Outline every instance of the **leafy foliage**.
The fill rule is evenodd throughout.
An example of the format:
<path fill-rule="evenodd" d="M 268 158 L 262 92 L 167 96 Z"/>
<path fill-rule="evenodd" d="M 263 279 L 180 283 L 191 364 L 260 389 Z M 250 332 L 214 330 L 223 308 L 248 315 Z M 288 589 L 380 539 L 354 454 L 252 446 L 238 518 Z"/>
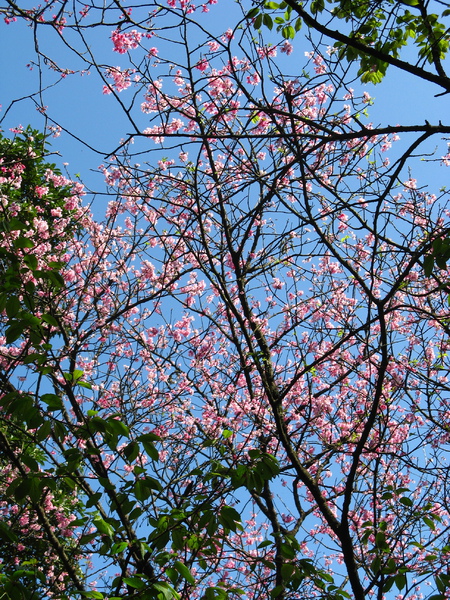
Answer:
<path fill-rule="evenodd" d="M 0 263 L 1 274 L 0 303 L 3 343 L 9 345 L 22 337 L 24 341 L 14 354 L 2 359 L 3 368 L 0 386 L 3 417 L 0 422 L 0 507 L 2 518 L 0 533 L 2 540 L 0 575 L 0 591 L 3 597 L 14 599 L 37 599 L 49 588 L 71 591 L 75 589 L 66 572 L 68 560 L 76 576 L 82 575 L 74 554 L 76 545 L 71 524 L 75 519 L 74 513 L 80 506 L 78 500 L 68 493 L 74 489 L 56 478 L 46 459 L 46 454 L 41 445 L 51 432 L 51 424 L 39 410 L 34 398 L 13 386 L 7 375 L 8 369 L 22 363 L 37 373 L 46 373 L 47 352 L 52 348 L 50 341 L 58 321 L 47 311 L 49 305 L 65 285 L 60 272 L 63 265 L 61 259 L 68 243 L 80 226 L 78 220 L 78 200 L 69 181 L 64 179 L 54 165 L 45 161 L 47 150 L 45 137 L 28 127 L 12 140 L 0 137 L 0 161 L 2 172 L 0 187 L 1 208 L 0 227 L 1 234 Z M 49 532 L 60 536 L 58 551 L 49 544 Z"/>
<path fill-rule="evenodd" d="M 432 65 L 436 71 L 437 77 L 433 80 L 448 90 L 449 83 L 442 64 L 449 50 L 448 26 L 449 8 L 443 9 L 438 3 L 432 4 L 419 0 L 383 0 L 382 2 L 370 0 L 313 0 L 303 3 L 292 0 L 280 2 L 263 2 L 249 11 L 248 17 L 254 20 L 253 26 L 258 30 L 263 25 L 272 30 L 273 24 L 285 39 L 293 39 L 304 23 L 309 28 L 325 34 L 335 41 L 334 46 L 340 60 L 344 59 L 350 63 L 356 62 L 359 66 L 358 75 L 363 83 L 377 84 L 382 81 L 389 66 L 394 65 L 420 75 L 426 64 Z M 411 42 L 416 48 L 417 62 L 413 60 L 409 63 L 401 62 L 402 50 Z M 429 12 L 431 5 L 440 13 Z"/>

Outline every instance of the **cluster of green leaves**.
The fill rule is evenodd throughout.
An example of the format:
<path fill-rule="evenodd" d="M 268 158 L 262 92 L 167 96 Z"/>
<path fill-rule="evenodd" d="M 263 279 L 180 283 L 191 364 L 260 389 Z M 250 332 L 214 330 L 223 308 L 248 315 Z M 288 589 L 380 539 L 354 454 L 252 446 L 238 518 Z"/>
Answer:
<path fill-rule="evenodd" d="M 60 272 L 63 262 L 54 259 L 59 255 L 56 249 L 61 243 L 70 239 L 79 225 L 75 218 L 75 211 L 66 207 L 67 200 L 74 195 L 70 185 L 55 185 L 47 176 L 49 171 L 58 178 L 61 174 L 55 165 L 46 160 L 48 143 L 45 136 L 28 127 L 12 139 L 0 136 L 0 165 L 2 177 L 0 185 L 0 233 L 4 242 L 0 248 L 0 330 L 7 344 L 12 344 L 20 338 L 26 342 L 23 354 L 15 359 L 25 365 L 30 365 L 42 375 L 48 372 L 47 355 L 51 348 L 52 329 L 58 325 L 57 319 L 51 313 L 52 297 L 63 290 L 65 284 Z M 24 528 L 20 521 L 22 517 L 32 523 L 36 516 L 36 506 L 43 506 L 49 494 L 55 510 L 46 513 L 49 526 L 58 531 L 57 513 L 67 515 L 78 509 L 78 502 L 63 478 L 55 478 L 48 470 L 40 445 L 51 433 L 51 424 L 35 398 L 14 388 L 5 377 L 0 380 L 2 415 L 0 422 L 0 502 L 4 516 L 0 529 L 2 563 L 0 569 L 0 596 L 17 600 L 40 598 L 48 582 L 46 568 L 48 567 L 57 575 L 66 569 L 57 555 L 52 553 L 42 528 Z M 49 256 L 35 250 L 40 240 L 34 222 L 36 218 L 44 219 L 48 225 L 48 242 L 52 248 Z M 63 237 L 52 229 L 53 218 L 51 210 L 56 208 L 66 224 Z M 73 556 L 75 549 L 75 539 L 70 536 L 60 538 L 60 544 L 67 556 Z M 44 200 L 36 190 L 41 187 L 46 189 Z M 73 557 L 74 570 L 81 576 L 77 561 Z M 74 588 L 68 580 L 67 593 Z M 18 543 L 22 549 L 18 552 Z"/>
<path fill-rule="evenodd" d="M 29 126 L 20 132 L 12 139 L 0 135 L 0 154 L 2 175 L 7 179 L 9 174 L 14 172 L 18 165 L 22 165 L 20 181 L 20 186 L 10 186 L 7 181 L 1 185 L 0 191 L 7 196 L 9 204 L 14 203 L 19 204 L 19 212 L 17 218 L 27 230 L 32 227 L 33 219 L 39 217 L 46 221 L 49 226 L 50 241 L 56 244 L 60 243 L 62 237 L 59 231 L 57 238 L 52 239 L 52 223 L 55 217 L 51 214 L 53 209 L 60 209 L 62 218 L 74 216 L 74 210 L 66 207 L 67 200 L 73 196 L 72 184 L 55 185 L 53 180 L 46 177 L 48 170 L 58 177 L 63 175 L 55 163 L 49 162 L 47 158 L 51 155 L 49 137 Z M 71 220 L 65 228 L 65 238 L 70 240 L 79 228 L 79 223 L 75 220 Z M 4 226 L 9 222 L 8 210 L 3 207 L 0 216 L 0 223 Z M 42 197 L 35 190 L 41 186 L 48 189 Z"/>
<path fill-rule="evenodd" d="M 42 526 L 36 527 L 37 523 L 35 505 L 45 503 L 45 498 L 50 495 L 53 509 L 45 512 L 49 527 L 58 532 L 58 517 L 72 515 L 79 507 L 79 502 L 63 479 L 52 477 L 45 469 L 45 456 L 39 446 L 39 442 L 48 435 L 48 428 L 43 425 L 36 432 L 28 433 L 23 422 L 24 413 L 15 413 L 0 422 L 0 505 L 3 511 L 3 517 L 0 526 L 1 563 L 0 568 L 0 597 L 13 600 L 39 600 L 48 585 L 47 566 L 56 576 L 65 572 L 65 566 L 56 554 L 52 552 Z M 76 553 L 77 543 L 74 537 L 60 536 L 60 544 L 67 556 L 72 556 Z M 74 590 L 72 583 L 67 577 L 66 582 L 67 594 Z M 73 558 L 74 567 L 81 579 L 81 569 Z M 36 411 L 31 411 L 36 421 Z"/>
<path fill-rule="evenodd" d="M 340 587 L 335 585 L 334 579 L 330 573 L 323 569 L 317 568 L 311 559 L 305 558 L 298 558 L 301 553 L 301 548 L 299 543 L 294 535 L 287 534 L 281 535 L 280 533 L 279 548 L 280 554 L 283 560 L 281 568 L 281 575 L 283 583 L 275 587 L 271 590 L 270 597 L 275 599 L 287 591 L 296 593 L 302 585 L 302 589 L 307 583 L 311 590 L 311 596 L 314 597 L 321 595 L 329 600 L 346 600 L 351 596 Z M 265 561 L 265 566 L 275 569 L 275 564 Z M 271 543 L 267 541 L 260 544 L 260 548 Z"/>
<path fill-rule="evenodd" d="M 450 259 L 450 237 L 448 236 L 436 238 L 433 242 L 431 250 L 424 258 L 423 262 L 424 270 L 426 276 L 431 276 L 435 267 L 439 269 L 446 270 L 447 268 L 447 263 Z"/>
<path fill-rule="evenodd" d="M 296 0 L 277 2 L 267 1 L 252 9 L 247 16 L 253 20 L 254 28 L 259 29 L 264 26 L 271 30 L 275 25 L 277 30 L 286 39 L 293 39 L 304 21 L 309 28 L 316 28 L 323 33 L 325 29 L 332 35 L 332 19 L 344 20 L 348 25 L 344 26 L 336 24 L 335 29 L 346 32 L 347 41 L 336 40 L 334 45 L 341 59 L 359 63 L 358 75 L 364 83 L 380 83 L 384 77 L 390 62 L 388 58 L 400 58 L 401 49 L 411 42 L 417 47 L 418 62 L 423 61 L 437 65 L 446 57 L 449 49 L 448 27 L 443 20 L 450 15 L 450 9 L 444 10 L 440 15 L 426 12 L 424 3 L 419 0 L 339 0 L 312 0 L 302 4 Z M 325 13 L 326 19 L 322 24 L 320 20 L 321 13 Z"/>
<path fill-rule="evenodd" d="M 271 454 L 257 449 L 253 449 L 248 451 L 248 461 L 237 464 L 233 469 L 218 462 L 214 466 L 212 472 L 212 476 L 222 478 L 229 479 L 233 488 L 236 489 L 244 487 L 250 491 L 255 491 L 260 494 L 264 487 L 265 483 L 277 476 L 280 472 L 280 468 L 277 459 Z"/>
<path fill-rule="evenodd" d="M 350 62 L 358 61 L 360 65 L 358 75 L 363 83 L 369 82 L 376 84 L 382 81 L 389 65 L 382 57 L 389 56 L 400 59 L 401 49 L 411 41 L 418 47 L 418 61 L 424 60 L 431 64 L 437 59 L 441 62 L 446 56 L 449 49 L 449 44 L 446 26 L 439 20 L 440 16 L 436 14 L 421 14 L 418 0 L 403 0 L 399 2 L 392 1 L 379 3 L 370 2 L 357 2 L 353 0 L 343 0 L 332 11 L 333 16 L 351 23 L 352 29 L 349 36 L 378 52 L 380 57 L 369 54 L 362 49 L 356 48 L 342 42 L 336 42 L 335 47 L 339 49 L 339 56 L 346 59 Z M 441 17 L 449 16 L 449 11 L 444 11 Z M 412 7 L 416 12 L 412 13 L 405 5 Z"/>
<path fill-rule="evenodd" d="M 387 593 L 395 586 L 401 592 L 407 585 L 407 574 L 411 572 L 410 567 L 399 565 L 393 557 L 393 546 L 396 542 L 390 539 L 388 522 L 381 520 L 376 525 L 371 521 L 366 521 L 362 525 L 365 530 L 361 540 L 366 546 L 373 535 L 373 546 L 371 550 L 373 557 L 370 567 L 371 572 L 380 579 L 380 585 L 383 593 Z M 413 496 L 409 488 L 389 485 L 380 497 L 380 501 L 393 501 L 404 507 L 409 508 L 414 506 Z M 433 531 L 436 529 L 436 523 L 440 523 L 442 519 L 432 511 L 434 507 L 431 503 L 427 503 L 415 508 L 415 518 Z M 445 557 L 449 550 L 448 546 L 443 548 L 435 554 L 418 541 L 412 539 L 409 544 L 423 552 L 428 552 L 425 560 L 430 564 L 438 558 L 437 553 Z M 444 600 L 442 595 L 438 600 Z"/>
<path fill-rule="evenodd" d="M 314 594 L 321 593 L 330 600 L 345 600 L 350 597 L 348 593 L 340 587 L 335 585 L 333 577 L 327 572 L 316 567 L 311 560 L 299 557 L 302 553 L 300 545 L 295 536 L 288 533 L 281 534 L 274 540 L 265 540 L 259 544 L 258 549 L 262 550 L 266 548 L 273 549 L 278 552 L 282 562 L 281 568 L 282 584 L 273 588 L 270 593 L 270 598 L 278 598 L 287 591 L 295 593 L 302 586 L 309 585 Z M 213 462 L 211 472 L 205 476 L 205 480 L 229 481 L 233 489 L 245 488 L 257 496 L 266 493 L 266 484 L 278 476 L 281 472 L 279 463 L 275 456 L 263 450 L 256 448 L 248 451 L 247 460 L 239 463 L 232 467 L 226 466 L 220 462 Z M 230 530 L 234 531 L 242 529 L 239 513 L 230 507 L 223 507 L 218 519 L 226 532 Z M 250 569 L 255 569 L 259 563 L 274 571 L 278 568 L 275 562 L 261 558 L 257 562 L 250 563 Z M 225 429 L 223 436 L 226 440 L 233 433 Z M 205 595 L 205 600 L 216 598 L 224 598 L 228 596 L 212 596 Z M 217 519 L 211 515 L 212 522 Z M 223 454 L 227 454 L 224 446 Z"/>
<path fill-rule="evenodd" d="M 46 161 L 48 142 L 46 136 L 28 127 L 11 140 L 0 136 L 0 154 L 2 174 L 5 180 L 0 186 L 0 194 L 7 201 L 0 203 L 0 233 L 11 240 L 11 244 L 0 247 L 0 273 L 2 281 L 0 292 L 0 313 L 6 310 L 8 326 L 5 331 L 6 343 L 11 344 L 25 334 L 36 349 L 51 337 L 51 328 L 57 326 L 57 320 L 50 309 L 48 299 L 62 290 L 64 282 L 60 272 L 64 264 L 58 258 L 55 247 L 70 239 L 80 227 L 74 209 L 66 208 L 67 200 L 74 195 L 70 185 L 55 186 L 51 179 L 45 178 L 48 170 L 57 176 L 62 175 L 55 165 Z M 48 224 L 48 243 L 54 248 L 49 256 L 38 254 L 34 251 L 40 240 L 34 224 L 35 218 L 43 219 Z M 61 218 L 68 219 L 63 234 L 53 232 L 52 223 L 55 218 L 52 214 L 53 209 L 60 211 Z M 44 353 L 49 348 L 44 348 L 40 356 L 32 354 L 26 360 L 39 363 L 45 361 Z M 20 170 L 20 185 L 13 184 L 14 173 Z M 46 187 L 45 198 L 41 198 L 36 191 L 40 187 Z M 39 295 L 36 288 L 39 281 Z"/>
<path fill-rule="evenodd" d="M 263 25 L 271 31 L 275 24 L 277 32 L 281 33 L 284 39 L 293 39 L 302 26 L 302 19 L 292 15 L 292 7 L 283 2 L 265 2 L 262 10 L 260 6 L 252 8 L 246 16 L 250 19 L 254 19 L 253 25 L 258 31 Z M 267 11 L 284 11 L 272 18 L 271 14 Z"/>

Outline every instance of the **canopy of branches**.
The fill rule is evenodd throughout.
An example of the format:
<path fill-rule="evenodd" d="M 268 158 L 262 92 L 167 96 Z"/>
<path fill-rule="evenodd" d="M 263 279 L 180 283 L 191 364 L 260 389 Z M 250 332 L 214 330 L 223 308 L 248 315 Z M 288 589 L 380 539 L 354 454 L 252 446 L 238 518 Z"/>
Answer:
<path fill-rule="evenodd" d="M 435 185 L 435 174 L 450 164 L 445 138 L 450 126 L 433 118 L 433 94 L 450 91 L 446 70 L 448 10 L 442 3 L 381 1 L 232 3 L 210 1 L 197 6 L 189 1 L 82 3 L 52 0 L 37 8 L 9 0 L 0 6 L 7 28 L 29 24 L 25 35 L 33 36 L 40 87 L 26 98 L 39 107 L 41 132 L 9 123 L 21 102 L 5 106 L 0 151 L 0 594 L 13 600 L 67 599 L 232 600 L 446 599 L 449 588 L 450 311 L 448 191 Z M 387 69 L 403 69 L 429 94 L 430 118 L 426 122 L 373 125 L 371 92 L 359 83 L 381 82 Z M 91 72 L 115 134 L 116 146 L 106 148 L 97 130 L 81 141 L 73 113 L 59 121 L 51 93 L 76 80 L 82 95 L 86 70 Z M 49 135 L 60 148 L 71 135 L 102 156 L 95 193 L 52 164 Z M 436 149 L 416 176 L 417 160 L 431 139 Z M 308 48 L 299 59 L 295 45 Z"/>

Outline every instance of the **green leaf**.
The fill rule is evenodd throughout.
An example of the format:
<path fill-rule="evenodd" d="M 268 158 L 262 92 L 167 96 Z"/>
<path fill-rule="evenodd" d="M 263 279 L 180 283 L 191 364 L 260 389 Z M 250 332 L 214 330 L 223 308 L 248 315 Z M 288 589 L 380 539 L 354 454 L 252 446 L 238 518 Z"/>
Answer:
<path fill-rule="evenodd" d="M 170 580 L 172 584 L 176 584 L 177 581 L 179 577 L 179 574 L 175 569 L 171 567 L 167 567 L 165 570 L 165 574 Z"/>
<path fill-rule="evenodd" d="M 24 223 L 17 219 L 18 218 L 12 217 L 14 218 L 9 219 L 8 223 L 9 229 L 10 231 L 27 230 L 29 229 L 29 225 L 24 224 Z"/>
<path fill-rule="evenodd" d="M 111 433 L 113 433 L 119 437 L 123 436 L 129 438 L 130 433 L 129 429 L 126 424 L 118 419 L 114 418 L 114 415 L 108 419 L 107 426 L 107 430 Z"/>
<path fill-rule="evenodd" d="M 256 460 L 260 458 L 262 454 L 260 450 L 258 449 L 250 449 L 248 452 L 249 457 L 254 460 Z"/>
<path fill-rule="evenodd" d="M 179 600 L 180 596 L 168 583 L 164 582 L 153 583 L 153 588 L 161 593 L 164 600 L 173 600 L 171 599 Z"/>
<path fill-rule="evenodd" d="M 14 495 L 16 500 L 20 501 L 27 497 L 31 498 L 32 501 L 39 501 L 43 491 L 44 483 L 37 477 L 29 476 L 22 479 L 22 480 L 14 491 Z"/>
<path fill-rule="evenodd" d="M 28 355 L 23 359 L 23 364 L 32 364 L 30 363 L 42 364 L 43 361 L 44 363 L 46 359 L 45 355 L 44 355 L 37 353 L 32 353 Z"/>
<path fill-rule="evenodd" d="M 210 588 L 206 588 L 204 596 L 203 595 L 202 600 L 227 600 L 228 595 L 226 591 L 224 589 L 217 587 L 208 587 Z"/>
<path fill-rule="evenodd" d="M 295 558 L 296 556 L 296 552 L 294 548 L 290 545 L 284 542 L 282 542 L 280 546 L 281 555 L 285 558 L 290 559 L 290 560 Z"/>
<path fill-rule="evenodd" d="M 46 404 L 47 404 L 48 409 L 49 411 L 53 411 L 62 410 L 63 408 L 63 404 L 62 399 L 58 396 L 57 395 L 48 393 L 41 396 L 40 400 Z"/>
<path fill-rule="evenodd" d="M 435 259 L 436 264 L 439 269 L 446 270 L 447 266 L 447 261 L 448 259 L 444 256 L 436 256 Z"/>
<path fill-rule="evenodd" d="M 149 477 L 144 477 L 136 480 L 134 484 L 134 492 L 137 500 L 142 501 L 146 500 L 151 496 L 154 491 L 161 491 L 161 485 L 156 479 Z"/>
<path fill-rule="evenodd" d="M 82 370 L 76 369 L 75 369 L 72 374 L 72 381 L 75 382 L 76 382 L 84 376 L 84 372 Z"/>
<path fill-rule="evenodd" d="M 20 237 L 15 240 L 14 241 L 14 247 L 18 249 L 33 248 L 35 244 L 28 238 Z"/>
<path fill-rule="evenodd" d="M 111 553 L 114 555 L 122 553 L 128 546 L 129 548 L 129 543 L 124 541 L 125 542 L 119 542 L 114 544 L 111 548 Z"/>
<path fill-rule="evenodd" d="M 405 587 L 407 582 L 406 575 L 403 573 L 396 575 L 394 579 L 395 580 L 395 584 L 398 589 L 401 590 Z"/>
<path fill-rule="evenodd" d="M 60 273 L 54 271 L 48 270 L 47 271 L 43 270 L 36 270 L 34 274 L 41 279 L 45 280 L 57 289 L 63 288 L 65 284 L 64 280 Z"/>
<path fill-rule="evenodd" d="M 86 508 L 90 508 L 96 505 L 102 497 L 103 494 L 100 492 L 96 492 L 98 493 L 95 493 L 87 499 L 86 504 L 85 503 Z"/>
<path fill-rule="evenodd" d="M 100 417 L 92 417 L 94 418 L 90 419 L 89 423 L 93 430 L 97 433 L 105 433 L 107 430 L 107 422 L 103 419 Z"/>
<path fill-rule="evenodd" d="M 381 531 L 376 532 L 375 541 L 375 545 L 377 548 L 384 549 L 387 547 L 386 538 L 385 534 Z"/>
<path fill-rule="evenodd" d="M 448 589 L 447 588 L 446 582 L 444 582 L 442 578 L 438 575 L 435 578 L 435 580 L 436 586 L 439 591 L 443 593 L 444 592 Z"/>
<path fill-rule="evenodd" d="M 37 257 L 31 254 L 27 255 L 23 257 L 23 262 L 33 271 L 37 269 L 38 263 Z"/>
<path fill-rule="evenodd" d="M 242 529 L 241 523 L 241 519 L 240 515 L 233 507 L 227 506 L 223 506 L 220 510 L 218 518 L 220 523 L 226 528 L 234 532 L 235 532 L 239 529 Z"/>
<path fill-rule="evenodd" d="M 155 442 L 156 441 L 161 441 L 162 437 L 158 435 L 153 433 L 147 433 L 140 435 L 137 439 L 137 440 L 142 442 L 147 441 Z"/>
<path fill-rule="evenodd" d="M 126 577 L 121 581 L 127 585 L 133 588 L 138 589 L 142 589 L 146 587 L 146 586 L 145 582 L 141 579 L 137 577 Z"/>
<path fill-rule="evenodd" d="M 151 459 L 155 461 L 159 461 L 159 454 L 156 448 L 153 443 L 154 441 L 158 441 L 162 438 L 154 434 L 149 433 L 141 435 L 136 439 L 141 442 L 146 452 Z"/>
<path fill-rule="evenodd" d="M 25 465 L 26 466 L 32 471 L 38 472 L 39 471 L 39 467 L 38 463 L 34 457 L 29 455 L 23 454 L 22 453 L 21 459 Z"/>
<path fill-rule="evenodd" d="M 132 462 L 136 459 L 139 454 L 140 450 L 139 445 L 136 441 L 131 441 L 128 445 L 124 447 L 122 451 L 127 460 L 131 463 Z"/>
<path fill-rule="evenodd" d="M 64 266 L 65 268 L 66 263 L 61 261 L 50 261 L 47 266 L 54 270 L 61 270 Z"/>
<path fill-rule="evenodd" d="M 271 598 L 276 599 L 284 590 L 285 589 L 283 585 L 278 585 L 280 586 L 277 586 L 270 592 Z"/>
<path fill-rule="evenodd" d="M 259 9 L 260 8 L 257 7 L 253 8 L 247 13 L 246 18 L 251 19 L 252 19 L 258 15 L 259 13 Z"/>
<path fill-rule="evenodd" d="M 314 14 L 316 14 L 323 11 L 325 7 L 324 2 L 324 0 L 313 0 L 313 2 L 311 4 L 311 12 Z"/>
<path fill-rule="evenodd" d="M 13 295 L 8 298 L 8 299 L 6 303 L 6 311 L 8 318 L 12 318 L 15 317 L 20 310 L 21 308 L 21 303 L 18 297 L 14 295 Z"/>
<path fill-rule="evenodd" d="M 294 564 L 290 563 L 283 563 L 281 569 L 282 580 L 287 581 L 291 580 L 293 575 L 296 570 L 296 568 Z"/>
<path fill-rule="evenodd" d="M 295 29 L 290 25 L 283 27 L 281 32 L 284 39 L 294 39 L 295 37 Z"/>
<path fill-rule="evenodd" d="M 58 321 L 51 315 L 47 313 L 44 313 L 41 318 L 44 322 L 50 325 L 57 327 L 59 326 Z"/>
<path fill-rule="evenodd" d="M 150 458 L 154 461 L 158 461 L 159 459 L 159 455 L 158 451 L 152 442 L 143 441 L 142 443 L 146 453 L 147 453 Z"/>
<path fill-rule="evenodd" d="M 15 341 L 23 334 L 27 327 L 27 323 L 22 320 L 18 321 L 15 321 L 7 328 L 5 333 L 6 343 L 9 344 L 13 343 Z"/>
<path fill-rule="evenodd" d="M 41 442 L 48 438 L 50 436 L 51 432 L 51 425 L 50 421 L 44 421 L 44 422 L 41 427 L 37 430 L 36 435 L 36 440 L 37 442 Z"/>
<path fill-rule="evenodd" d="M 16 543 L 18 540 L 17 536 L 11 528 L 7 525 L 5 521 L 0 521 L 0 538 L 13 543 Z"/>
<path fill-rule="evenodd" d="M 173 566 L 178 572 L 186 581 L 192 585 L 196 584 L 195 583 L 195 580 L 190 571 L 183 563 L 179 561 L 175 561 Z"/>
<path fill-rule="evenodd" d="M 400 498 L 399 502 L 403 505 L 407 507 L 409 507 L 413 506 L 413 503 L 410 498 L 406 497 L 401 497 L 403 498 Z"/>
<path fill-rule="evenodd" d="M 67 437 L 68 433 L 67 429 L 62 423 L 56 422 L 55 422 L 53 426 L 53 432 L 57 440 L 62 441 Z"/>
<path fill-rule="evenodd" d="M 260 29 L 263 21 L 263 15 L 261 12 L 256 18 L 254 22 L 254 28 L 258 30 Z"/>
<path fill-rule="evenodd" d="M 114 534 L 114 530 L 112 526 L 100 517 L 96 517 L 93 521 L 94 526 L 97 528 L 98 532 L 109 537 L 110 538 L 112 538 Z"/>
<path fill-rule="evenodd" d="M 88 382 L 82 381 L 77 381 L 77 385 L 84 388 L 88 389 L 92 389 L 92 384 Z"/>
<path fill-rule="evenodd" d="M 376 556 L 375 557 L 370 566 L 371 571 L 376 575 L 380 572 L 381 565 L 381 561 L 380 557 Z"/>
<path fill-rule="evenodd" d="M 382 568 L 382 573 L 385 574 L 392 574 L 397 572 L 398 571 L 398 567 L 395 560 L 391 557 L 392 558 L 389 558 L 387 562 Z"/>
<path fill-rule="evenodd" d="M 384 584 L 382 591 L 384 592 L 388 592 L 393 586 L 395 582 L 395 578 L 394 577 L 391 577 L 387 578 Z"/>
<path fill-rule="evenodd" d="M 273 21 L 270 15 L 266 13 L 263 16 L 263 24 L 270 30 L 272 30 L 273 26 Z"/>

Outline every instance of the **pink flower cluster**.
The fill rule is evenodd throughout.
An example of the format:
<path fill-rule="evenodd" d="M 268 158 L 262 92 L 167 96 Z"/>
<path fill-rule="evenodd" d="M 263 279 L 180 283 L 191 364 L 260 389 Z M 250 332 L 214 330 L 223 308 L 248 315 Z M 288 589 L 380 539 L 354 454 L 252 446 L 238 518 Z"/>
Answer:
<path fill-rule="evenodd" d="M 128 32 L 123 32 L 119 29 L 112 32 L 111 38 L 113 43 L 113 51 L 117 52 L 120 54 L 124 54 L 130 50 L 135 49 L 139 46 L 140 41 L 142 37 L 142 33 L 138 32 L 137 30 L 133 30 Z"/>
<path fill-rule="evenodd" d="M 103 94 L 110 94 L 114 91 L 119 93 L 131 86 L 131 76 L 135 71 L 131 69 L 127 69 L 122 71 L 120 67 L 109 67 L 106 71 L 105 76 L 108 78 L 113 79 L 113 83 L 111 85 L 107 85 L 103 86 Z"/>

